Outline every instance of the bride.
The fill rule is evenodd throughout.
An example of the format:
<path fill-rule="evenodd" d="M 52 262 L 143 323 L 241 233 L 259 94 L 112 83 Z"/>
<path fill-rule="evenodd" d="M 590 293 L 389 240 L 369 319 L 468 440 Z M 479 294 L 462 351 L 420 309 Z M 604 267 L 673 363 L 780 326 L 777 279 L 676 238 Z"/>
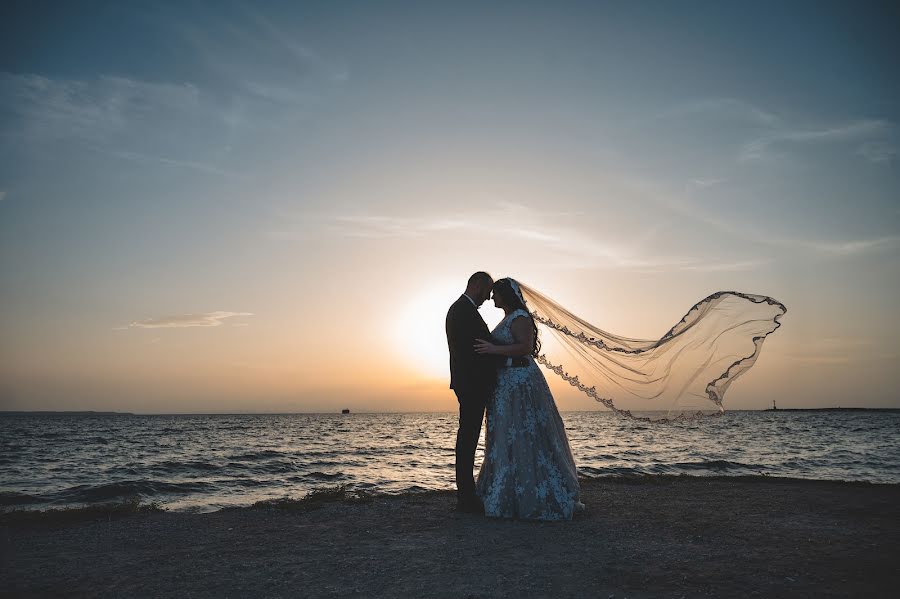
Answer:
<path fill-rule="evenodd" d="M 495 306 L 505 311 L 505 317 L 492 332 L 492 341 L 479 340 L 474 348 L 477 353 L 507 356 L 506 363 L 499 368 L 495 391 L 487 409 L 487 428 L 485 440 L 485 456 L 478 476 L 476 492 L 483 503 L 486 516 L 535 520 L 570 520 L 574 511 L 584 507 L 578 500 L 579 486 L 574 458 L 567 439 L 564 426 L 545 378 L 535 362 L 540 350 L 536 324 L 527 308 L 519 286 L 515 280 L 504 277 L 493 284 L 492 293 Z"/>

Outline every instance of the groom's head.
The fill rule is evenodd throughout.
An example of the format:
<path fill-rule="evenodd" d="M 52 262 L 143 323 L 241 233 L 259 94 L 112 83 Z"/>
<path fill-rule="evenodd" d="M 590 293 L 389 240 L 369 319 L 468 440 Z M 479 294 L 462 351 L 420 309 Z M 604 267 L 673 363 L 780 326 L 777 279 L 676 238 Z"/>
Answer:
<path fill-rule="evenodd" d="M 491 290 L 493 283 L 492 277 L 486 272 L 479 271 L 470 276 L 465 293 L 469 297 L 479 306 L 490 297 Z"/>

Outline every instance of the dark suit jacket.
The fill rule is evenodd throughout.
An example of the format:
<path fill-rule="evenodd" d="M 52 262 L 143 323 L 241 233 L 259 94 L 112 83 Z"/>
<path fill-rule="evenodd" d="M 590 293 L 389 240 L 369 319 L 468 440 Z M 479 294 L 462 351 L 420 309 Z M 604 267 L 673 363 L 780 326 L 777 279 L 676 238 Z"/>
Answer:
<path fill-rule="evenodd" d="M 455 390 L 458 396 L 477 396 L 486 398 L 492 391 L 495 384 L 498 361 L 495 356 L 478 354 L 473 350 L 476 339 L 491 340 L 490 331 L 474 305 L 466 296 L 462 295 L 449 309 L 446 318 L 446 332 L 450 356 L 451 388 Z"/>

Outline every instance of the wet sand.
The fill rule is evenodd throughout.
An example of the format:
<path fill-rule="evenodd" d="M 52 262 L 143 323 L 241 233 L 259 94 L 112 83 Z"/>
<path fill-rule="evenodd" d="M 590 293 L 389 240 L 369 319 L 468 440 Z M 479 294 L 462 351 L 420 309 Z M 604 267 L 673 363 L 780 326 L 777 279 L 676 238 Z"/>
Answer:
<path fill-rule="evenodd" d="M 758 477 L 716 478 L 655 476 L 583 480 L 583 498 L 588 510 L 569 523 L 536 523 L 493 520 L 454 512 L 451 492 L 377 498 L 367 503 L 331 503 L 313 511 L 245 508 L 205 514 L 173 513 L 143 514 L 119 519 L 62 523 L 42 520 L 0 524 L 0 596 L 356 597 L 630 597 L 895 597 L 900 579 L 900 485 L 875 485 Z"/>

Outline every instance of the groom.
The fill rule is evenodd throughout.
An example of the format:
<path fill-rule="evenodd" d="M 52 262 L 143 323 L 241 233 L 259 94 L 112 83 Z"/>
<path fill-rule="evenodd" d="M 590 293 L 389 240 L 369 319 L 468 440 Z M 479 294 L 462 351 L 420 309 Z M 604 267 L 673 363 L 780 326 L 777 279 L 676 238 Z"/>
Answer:
<path fill-rule="evenodd" d="M 483 507 L 475 492 L 475 483 L 473 475 L 474 459 L 487 401 L 494 388 L 496 373 L 496 362 L 494 356 L 476 354 L 473 348 L 477 339 L 490 339 L 490 331 L 477 310 L 490 296 L 493 283 L 491 276 L 484 272 L 477 272 L 469 278 L 465 292 L 449 309 L 446 319 L 446 331 L 450 357 L 451 387 L 457 396 L 460 410 L 456 447 L 457 510 L 483 514 Z"/>

